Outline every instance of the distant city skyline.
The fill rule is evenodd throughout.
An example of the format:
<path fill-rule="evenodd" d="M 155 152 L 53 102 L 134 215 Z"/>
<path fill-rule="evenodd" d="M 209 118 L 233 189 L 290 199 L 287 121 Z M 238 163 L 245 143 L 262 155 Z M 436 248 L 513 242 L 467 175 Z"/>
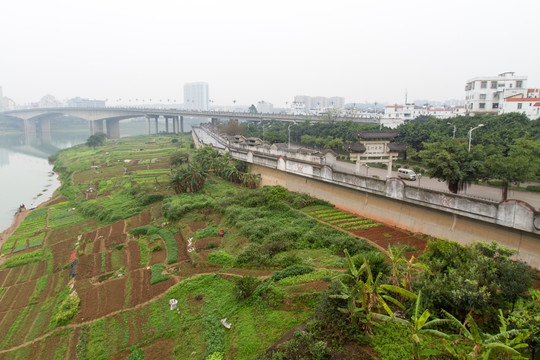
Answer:
<path fill-rule="evenodd" d="M 407 92 L 409 99 L 431 99 L 435 101 L 465 98 L 464 84 L 468 79 L 511 71 L 527 77 L 531 87 L 540 85 L 539 49 L 529 38 L 537 32 L 537 15 L 540 11 L 540 1 L 522 0 L 517 14 L 505 15 L 515 5 L 499 0 L 455 1 L 450 4 L 422 0 L 371 2 L 337 0 L 330 5 L 326 2 L 277 0 L 270 3 L 261 3 L 244 0 L 181 2 L 170 0 L 158 0 L 151 2 L 94 0 L 91 4 L 61 0 L 21 0 L 0 3 L 2 44 L 0 63 L 0 82 L 4 95 L 19 104 L 37 102 L 48 93 L 60 100 L 76 97 L 113 101 L 133 99 L 181 103 L 183 98 L 183 84 L 200 80 L 211 85 L 210 99 L 216 104 L 256 104 L 262 100 L 282 108 L 297 95 L 344 97 L 347 103 L 403 103 Z"/>

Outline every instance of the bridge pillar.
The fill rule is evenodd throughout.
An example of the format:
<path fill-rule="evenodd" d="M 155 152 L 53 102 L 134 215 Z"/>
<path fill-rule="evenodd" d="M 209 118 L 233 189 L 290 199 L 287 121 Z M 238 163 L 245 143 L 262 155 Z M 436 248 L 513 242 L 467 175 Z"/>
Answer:
<path fill-rule="evenodd" d="M 178 133 L 178 118 L 177 116 L 173 116 L 172 119 L 173 133 L 176 134 Z"/>
<path fill-rule="evenodd" d="M 94 129 L 96 133 L 100 132 L 104 132 L 103 120 L 95 120 L 94 123 Z"/>
<path fill-rule="evenodd" d="M 120 138 L 120 134 L 119 119 L 107 119 L 106 122 L 107 133 L 107 137 L 110 139 L 118 139 Z"/>
<path fill-rule="evenodd" d="M 218 118 L 211 118 L 211 123 L 214 127 L 215 126 L 218 124 Z"/>
<path fill-rule="evenodd" d="M 37 129 L 36 129 L 43 144 L 44 143 L 49 143 L 51 142 L 51 138 L 50 119 L 48 118 L 39 119 L 36 125 Z"/>
<path fill-rule="evenodd" d="M 165 120 L 165 132 L 168 133 L 169 133 L 169 118 L 168 116 L 164 116 Z"/>
<path fill-rule="evenodd" d="M 159 134 L 158 121 L 159 116 L 156 116 L 155 119 L 155 133 L 158 134 Z"/>
<path fill-rule="evenodd" d="M 183 133 L 184 133 L 184 120 L 183 116 L 180 116 L 180 132 Z"/>
<path fill-rule="evenodd" d="M 34 120 L 32 119 L 25 119 L 24 122 L 24 129 L 25 135 L 35 135 L 36 133 L 36 125 Z"/>
<path fill-rule="evenodd" d="M 148 135 L 150 135 L 151 131 L 151 118 L 148 116 L 146 117 L 147 121 L 147 125 Z"/>

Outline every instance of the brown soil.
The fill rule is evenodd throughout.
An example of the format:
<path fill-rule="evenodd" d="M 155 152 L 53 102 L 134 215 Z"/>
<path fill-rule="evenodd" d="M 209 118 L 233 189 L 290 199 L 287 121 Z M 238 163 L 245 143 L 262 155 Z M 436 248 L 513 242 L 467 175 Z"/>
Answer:
<path fill-rule="evenodd" d="M 210 248 L 210 244 L 214 243 L 214 247 L 218 247 L 222 244 L 223 238 L 218 236 L 219 237 L 210 237 L 199 239 L 196 240 L 193 245 L 196 250 L 206 249 Z"/>
<path fill-rule="evenodd" d="M 159 263 L 165 263 L 165 262 L 167 258 L 167 253 L 165 249 L 163 249 L 161 250 L 152 252 L 151 255 L 150 265 L 153 265 Z"/>
<path fill-rule="evenodd" d="M 412 252 L 417 254 L 423 252 L 426 246 L 426 241 L 413 235 L 410 232 L 384 224 L 383 225 L 364 230 L 363 229 L 352 231 L 356 235 L 368 239 L 380 246 L 386 249 L 391 245 L 393 246 L 400 245 L 405 245 L 412 246 L 417 249 L 417 252 Z"/>
<path fill-rule="evenodd" d="M 189 224 L 189 227 L 192 232 L 194 232 L 198 230 L 203 229 L 207 227 L 207 222 L 203 221 L 198 221 L 200 222 L 193 222 Z"/>
<path fill-rule="evenodd" d="M 129 241 L 127 244 L 127 254 L 128 254 L 127 258 L 126 267 L 128 271 L 130 271 L 141 268 L 140 261 L 140 255 L 139 246 L 137 242 L 135 241 Z"/>
<path fill-rule="evenodd" d="M 173 359 L 173 350 L 175 346 L 176 339 L 172 338 L 167 339 L 159 339 L 154 341 L 148 346 L 143 349 L 146 359 Z"/>

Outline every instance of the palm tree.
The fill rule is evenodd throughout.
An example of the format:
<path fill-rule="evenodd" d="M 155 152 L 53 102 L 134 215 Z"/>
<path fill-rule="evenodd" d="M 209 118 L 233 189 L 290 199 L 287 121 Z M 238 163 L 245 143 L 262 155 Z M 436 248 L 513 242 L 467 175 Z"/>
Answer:
<path fill-rule="evenodd" d="M 260 174 L 242 173 L 241 172 L 240 177 L 243 186 L 250 188 L 256 188 L 259 184 L 261 180 L 261 176 Z"/>
<path fill-rule="evenodd" d="M 170 176 L 169 184 L 172 186 L 176 194 L 180 193 L 185 192 L 184 180 L 182 175 L 179 171 L 174 174 Z"/>

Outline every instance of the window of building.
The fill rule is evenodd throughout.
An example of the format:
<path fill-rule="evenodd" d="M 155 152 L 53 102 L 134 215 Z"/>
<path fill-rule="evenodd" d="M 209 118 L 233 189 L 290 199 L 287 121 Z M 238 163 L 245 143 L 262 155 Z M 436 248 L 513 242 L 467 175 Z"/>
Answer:
<path fill-rule="evenodd" d="M 480 94 L 480 100 L 485 100 L 486 98 L 486 94 Z"/>
<path fill-rule="evenodd" d="M 487 81 L 482 81 L 481 84 L 481 88 L 487 88 Z"/>
<path fill-rule="evenodd" d="M 479 103 L 479 108 L 481 109 L 485 109 L 485 103 Z"/>
<path fill-rule="evenodd" d="M 492 81 L 491 83 L 491 87 L 492 89 L 496 89 L 497 87 L 497 81 Z"/>
<path fill-rule="evenodd" d="M 498 109 L 499 104 L 497 103 L 493 103 L 492 106 L 493 109 Z"/>
<path fill-rule="evenodd" d="M 516 87 L 518 88 L 522 88 L 522 81 L 516 81 Z"/>
<path fill-rule="evenodd" d="M 518 103 L 517 105 L 517 109 L 522 109 L 522 103 Z"/>

